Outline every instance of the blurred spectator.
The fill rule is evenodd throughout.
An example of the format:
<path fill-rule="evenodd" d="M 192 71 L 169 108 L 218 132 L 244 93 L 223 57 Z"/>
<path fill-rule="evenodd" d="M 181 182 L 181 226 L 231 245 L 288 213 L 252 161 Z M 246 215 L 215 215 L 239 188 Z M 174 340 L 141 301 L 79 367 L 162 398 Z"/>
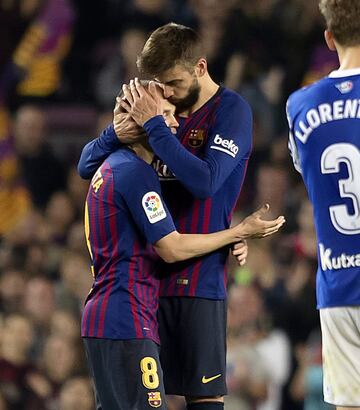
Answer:
<path fill-rule="evenodd" d="M 59 398 L 62 385 L 77 372 L 78 367 L 82 364 L 76 347 L 70 342 L 59 336 L 50 336 L 45 342 L 42 356 L 40 362 L 40 368 L 42 371 L 43 376 L 45 376 L 48 381 L 46 388 L 44 391 L 44 397 L 46 404 L 46 408 L 50 409 L 59 407 Z"/>
<path fill-rule="evenodd" d="M 74 253 L 77 253 L 87 258 L 89 256 L 85 241 L 84 240 L 84 227 L 82 222 L 78 221 L 74 223 L 73 223 L 70 229 L 69 230 L 66 243 L 68 249 Z"/>
<path fill-rule="evenodd" d="M 51 195 L 56 191 L 62 189 L 65 185 L 63 165 L 60 162 L 54 155 L 48 142 L 46 136 L 47 135 L 44 111 L 38 107 L 30 105 L 24 105 L 17 111 L 14 123 L 14 139 L 16 152 L 21 169 L 21 173 L 26 185 L 30 192 L 35 206 L 42 208 L 45 206 Z"/>
<path fill-rule="evenodd" d="M 53 314 L 55 310 L 55 297 L 53 284 L 50 280 L 43 277 L 34 277 L 28 281 L 25 293 L 25 311 L 33 324 L 36 337 L 32 349 L 32 355 L 36 360 L 41 353 L 46 338 L 49 332 L 51 320 Z"/>
<path fill-rule="evenodd" d="M 142 26 L 134 26 L 125 30 L 122 34 L 113 53 L 105 57 L 106 61 L 101 68 L 96 79 L 96 99 L 102 109 L 107 110 L 112 110 L 114 105 L 115 98 L 121 89 L 121 85 L 129 82 L 129 80 L 139 75 L 136 65 L 137 56 L 143 48 L 147 36 L 147 32 L 140 28 Z"/>
<path fill-rule="evenodd" d="M 79 340 L 79 322 L 75 316 L 71 312 L 63 310 L 56 310 L 53 314 L 51 319 L 50 330 L 50 335 L 54 336 L 58 336 L 63 338 L 71 343 L 77 343 Z"/>
<path fill-rule="evenodd" d="M 23 302 L 26 283 L 25 274 L 23 271 L 13 269 L 9 269 L 2 272 L 0 278 L 0 311 L 6 314 L 19 313 L 23 311 Z"/>
<path fill-rule="evenodd" d="M 132 0 L 130 4 L 127 18 L 129 23 L 133 25 L 135 24 L 143 28 L 147 32 L 153 31 L 153 30 L 162 25 L 167 23 L 173 19 L 173 14 L 170 0 Z"/>
<path fill-rule="evenodd" d="M 74 206 L 70 197 L 67 192 L 55 192 L 51 197 L 47 204 L 45 212 L 46 219 L 46 223 L 48 227 L 49 231 L 49 240 L 55 244 L 63 245 L 65 243 L 68 230 L 75 218 L 75 211 Z"/>
<path fill-rule="evenodd" d="M 89 268 L 88 260 L 83 256 L 75 253 L 67 252 L 69 253 L 64 253 L 60 268 L 61 282 L 57 287 L 57 304 L 63 309 L 69 310 L 78 315 L 81 312 L 84 301 L 92 285 L 92 277 Z"/>
<path fill-rule="evenodd" d="M 69 0 L 44 0 L 34 2 L 22 1 L 20 7 L 28 7 L 33 18 L 19 41 L 5 67 L 0 74 L 0 103 L 8 103 L 10 94 L 14 93 L 15 89 L 17 95 L 29 97 L 49 97 L 59 89 L 61 82 L 61 64 L 64 57 L 69 51 L 71 32 L 73 21 L 73 10 Z"/>
<path fill-rule="evenodd" d="M 70 379 L 66 381 L 62 387 L 60 392 L 59 403 L 59 410 L 94 410 L 94 402 L 92 389 L 91 384 L 89 379 L 84 377 L 76 377 Z"/>
<path fill-rule="evenodd" d="M 258 300 L 254 298 L 252 288 L 247 286 L 235 285 L 230 288 L 228 296 L 228 335 L 227 358 L 227 383 L 229 396 L 225 396 L 225 408 L 231 410 L 238 410 L 236 409 L 248 410 L 253 409 L 260 402 L 266 399 L 270 379 L 264 362 L 255 345 L 258 340 L 259 335 L 257 326 L 258 306 Z"/>
<path fill-rule="evenodd" d="M 304 401 L 304 410 L 330 410 L 334 408 L 331 405 L 324 403 L 323 394 L 323 380 L 322 363 L 321 340 L 321 335 L 319 329 L 311 333 L 305 344 L 296 346 L 296 355 L 298 366 L 291 385 L 291 393 L 296 401 Z"/>
<path fill-rule="evenodd" d="M 67 178 L 67 191 L 75 208 L 76 217 L 82 219 L 84 214 L 84 206 L 88 190 L 89 182 L 81 178 L 77 172 L 76 167 L 71 167 L 68 173 Z"/>
<path fill-rule="evenodd" d="M 257 206 L 264 203 L 270 203 L 270 210 L 267 216 L 271 218 L 285 213 L 287 196 L 289 189 L 289 177 L 286 169 L 277 165 L 264 163 L 259 165 L 256 174 L 256 195 L 254 202 Z"/>
<path fill-rule="evenodd" d="M 19 160 L 16 153 L 13 142 L 9 135 L 9 128 L 4 124 L 5 129 L 1 130 L 4 134 L 0 135 L 0 238 L 7 233 L 24 217 L 31 211 L 31 196 L 29 191 L 24 184 L 23 176 Z M 0 117 L 1 115 L 1 106 L 0 108 Z"/>
<path fill-rule="evenodd" d="M 30 321 L 23 316 L 17 314 L 9 316 L 5 319 L 1 341 L 0 360 L 0 391 L 5 401 L 7 410 L 22 410 L 27 408 L 28 403 L 35 400 L 36 395 L 28 382 L 28 378 L 31 374 L 35 374 L 37 371 L 31 363 L 29 359 L 29 354 L 34 335 Z"/>

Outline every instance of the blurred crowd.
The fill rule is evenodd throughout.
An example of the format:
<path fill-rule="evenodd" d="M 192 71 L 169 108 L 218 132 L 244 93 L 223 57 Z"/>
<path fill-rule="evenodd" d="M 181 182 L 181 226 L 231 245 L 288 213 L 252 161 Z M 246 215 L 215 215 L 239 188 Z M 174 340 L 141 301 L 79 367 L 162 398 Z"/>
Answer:
<path fill-rule="evenodd" d="M 326 47 L 323 38 L 324 27 L 317 8 L 317 0 L 104 0 L 97 2 L 82 0 L 2 0 L 0 6 L 0 410 L 94 410 L 93 394 L 79 334 L 79 320 L 84 300 L 92 283 L 83 229 L 83 210 L 88 184 L 77 175 L 76 166 L 82 146 L 111 122 L 114 99 L 122 84 L 137 75 L 136 58 L 149 32 L 166 22 L 173 21 L 196 28 L 204 38 L 210 73 L 215 80 L 241 93 L 251 104 L 254 114 L 254 147 L 242 193 L 234 215 L 235 222 L 267 201 L 271 204 L 270 216 L 286 215 L 286 228 L 272 238 L 249 242 L 248 264 L 240 268 L 229 258 L 228 343 L 228 410 L 314 410 L 329 409 L 322 402 L 321 342 L 315 300 L 316 244 L 311 208 L 300 178 L 293 169 L 288 153 L 285 103 L 289 93 L 301 86 L 311 83 L 337 67 L 337 59 Z M 172 396 L 169 400 L 169 410 L 182 410 L 185 406 L 181 399 Z"/>

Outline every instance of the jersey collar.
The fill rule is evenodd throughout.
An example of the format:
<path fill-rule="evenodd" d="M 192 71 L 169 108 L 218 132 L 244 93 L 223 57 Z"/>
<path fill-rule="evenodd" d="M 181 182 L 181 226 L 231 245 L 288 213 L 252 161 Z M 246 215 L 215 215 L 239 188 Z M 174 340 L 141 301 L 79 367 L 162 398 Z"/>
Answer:
<path fill-rule="evenodd" d="M 333 71 L 329 74 L 329 78 L 338 78 L 352 76 L 356 75 L 360 75 L 360 68 L 356 68 L 352 69 L 338 70 Z"/>

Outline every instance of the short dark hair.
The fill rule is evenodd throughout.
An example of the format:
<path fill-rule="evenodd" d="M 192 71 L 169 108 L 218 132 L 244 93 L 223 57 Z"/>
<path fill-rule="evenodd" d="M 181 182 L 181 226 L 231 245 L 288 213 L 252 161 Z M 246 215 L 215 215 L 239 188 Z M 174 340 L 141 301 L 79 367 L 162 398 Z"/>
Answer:
<path fill-rule="evenodd" d="M 200 37 L 194 30 L 188 27 L 174 23 L 169 23 L 153 31 L 145 44 L 143 49 L 137 60 L 137 65 L 140 72 L 144 75 L 154 77 L 159 74 L 164 72 L 178 64 L 184 65 L 190 72 L 201 57 L 205 57 Z"/>
<path fill-rule="evenodd" d="M 320 0 L 319 6 L 320 10 L 324 17 L 329 31 L 333 34 L 335 40 L 342 46 L 351 46 L 360 45 L 360 0 Z"/>

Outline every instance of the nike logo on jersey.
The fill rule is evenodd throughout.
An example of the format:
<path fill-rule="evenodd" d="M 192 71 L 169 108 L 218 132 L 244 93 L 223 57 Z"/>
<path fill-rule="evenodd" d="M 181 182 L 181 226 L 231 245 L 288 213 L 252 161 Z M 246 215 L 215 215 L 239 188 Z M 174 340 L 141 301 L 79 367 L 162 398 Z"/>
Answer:
<path fill-rule="evenodd" d="M 235 144 L 233 140 L 230 140 L 223 138 L 218 134 L 216 134 L 213 141 L 214 145 L 211 145 L 210 148 L 216 150 L 223 152 L 235 158 L 235 157 L 239 150 L 238 146 Z"/>
<path fill-rule="evenodd" d="M 208 378 L 205 376 L 202 377 L 202 383 L 205 384 L 206 384 L 222 376 L 220 375 L 222 374 L 218 374 L 214 376 Z"/>

